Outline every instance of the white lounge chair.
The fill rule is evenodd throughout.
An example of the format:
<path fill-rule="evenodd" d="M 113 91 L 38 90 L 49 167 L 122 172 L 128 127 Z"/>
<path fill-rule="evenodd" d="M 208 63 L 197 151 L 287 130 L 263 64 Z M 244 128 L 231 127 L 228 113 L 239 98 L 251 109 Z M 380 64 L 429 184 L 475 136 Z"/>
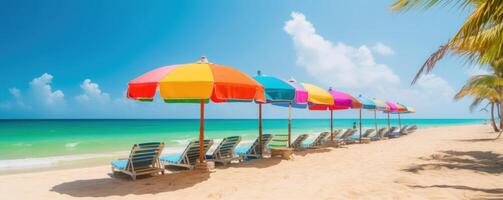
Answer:
<path fill-rule="evenodd" d="M 235 148 L 241 140 L 241 136 L 230 136 L 232 137 L 228 137 L 224 138 L 212 153 L 211 155 L 206 155 L 206 159 L 219 163 L 225 164 L 229 163 L 234 160 L 239 160 L 239 156 L 234 152 Z"/>
<path fill-rule="evenodd" d="M 303 148 L 302 144 L 304 140 L 305 141 L 309 136 L 308 134 L 302 134 L 298 136 L 291 144 L 291 148 L 297 149 L 301 149 Z"/>
<path fill-rule="evenodd" d="M 259 142 L 258 137 L 250 147 L 239 147 L 235 148 L 235 152 L 241 157 L 241 160 L 244 160 L 260 158 L 259 149 Z M 272 135 L 270 134 L 263 134 L 262 137 L 262 141 L 264 152 L 269 143 L 272 139 Z"/>
<path fill-rule="evenodd" d="M 185 149 L 181 154 L 167 155 L 161 155 L 160 158 L 161 162 L 166 166 L 173 166 L 182 167 L 190 169 L 193 169 L 200 156 L 200 143 L 198 139 L 197 141 L 193 141 L 189 143 Z M 204 154 L 206 153 L 213 143 L 213 141 L 211 140 L 204 140 Z"/>
<path fill-rule="evenodd" d="M 323 132 L 321 133 L 309 144 L 304 147 L 313 148 L 314 148 L 323 144 L 323 142 L 325 139 L 329 134 L 329 132 Z"/>
<path fill-rule="evenodd" d="M 152 174 L 160 173 L 164 174 L 164 168 L 159 160 L 159 157 L 164 147 L 164 143 L 160 142 L 154 142 L 150 143 L 135 144 L 132 148 L 129 157 L 126 159 L 113 160 L 111 163 L 112 167 L 112 171 L 114 174 L 118 172 L 126 174 L 131 176 L 132 180 L 136 180 L 137 175 Z"/>

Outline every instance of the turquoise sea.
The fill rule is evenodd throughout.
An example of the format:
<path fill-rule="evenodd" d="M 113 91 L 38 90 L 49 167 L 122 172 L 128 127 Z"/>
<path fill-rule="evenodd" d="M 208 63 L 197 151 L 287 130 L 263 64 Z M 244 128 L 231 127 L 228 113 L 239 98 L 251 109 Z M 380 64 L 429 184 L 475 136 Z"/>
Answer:
<path fill-rule="evenodd" d="M 152 141 L 164 141 L 167 147 L 165 153 L 172 153 L 180 150 L 190 141 L 198 138 L 199 128 L 199 119 L 161 120 L 101 120 L 0 120 L 0 170 L 9 168 L 28 167 L 39 165 L 49 165 L 64 161 L 69 161 L 83 159 L 89 159 L 101 156 L 110 156 L 127 154 L 133 144 Z M 258 136 L 258 121 L 254 119 L 207 119 L 205 123 L 206 129 L 205 138 L 218 139 L 228 136 L 238 135 L 243 137 L 243 145 L 252 141 Z M 293 119 L 292 124 L 292 131 L 293 135 L 304 133 L 311 134 L 329 130 L 329 119 Z M 402 124 L 416 124 L 420 127 L 424 127 L 483 123 L 485 119 L 402 119 Z M 265 119 L 263 123 L 264 133 L 283 134 L 287 132 L 287 120 L 281 119 Z M 340 129 L 351 128 L 358 119 L 334 119 L 334 127 Z M 363 127 L 374 127 L 374 119 L 363 119 Z M 378 120 L 379 127 L 387 126 L 387 119 Z M 392 126 L 398 126 L 398 121 L 392 118 L 391 122 Z"/>

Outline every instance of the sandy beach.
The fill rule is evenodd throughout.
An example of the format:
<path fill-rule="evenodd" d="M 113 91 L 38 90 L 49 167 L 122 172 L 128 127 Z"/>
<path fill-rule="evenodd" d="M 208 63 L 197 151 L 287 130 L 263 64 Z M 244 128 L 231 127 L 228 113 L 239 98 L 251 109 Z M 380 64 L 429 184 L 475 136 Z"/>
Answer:
<path fill-rule="evenodd" d="M 133 199 L 482 199 L 503 199 L 503 139 L 495 140 L 496 134 L 486 125 L 467 125 L 463 126 L 439 127 L 420 129 L 413 134 L 399 138 L 375 142 L 363 145 L 356 144 L 338 148 L 331 147 L 297 152 L 292 160 L 268 159 L 219 167 L 211 173 L 191 171 L 144 178 L 134 181 L 127 178 L 112 178 L 110 172 L 110 166 L 60 170 L 0 176 L 0 199 L 75 199 L 80 198 Z"/>

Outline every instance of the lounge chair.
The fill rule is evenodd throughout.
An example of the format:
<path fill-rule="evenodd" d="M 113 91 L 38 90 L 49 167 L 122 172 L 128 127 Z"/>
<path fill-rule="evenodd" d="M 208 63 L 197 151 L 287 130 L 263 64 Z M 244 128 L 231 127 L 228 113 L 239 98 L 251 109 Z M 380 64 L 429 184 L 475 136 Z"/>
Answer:
<path fill-rule="evenodd" d="M 407 135 L 408 134 L 407 129 L 408 129 L 408 125 L 404 125 L 404 127 L 403 125 L 399 131 L 399 134 L 402 135 Z"/>
<path fill-rule="evenodd" d="M 395 127 L 391 127 L 390 129 L 385 132 L 384 137 L 391 138 L 395 138 L 399 136 L 400 135 L 398 135 L 395 133 L 394 132 L 399 128 Z"/>
<path fill-rule="evenodd" d="M 306 140 L 309 136 L 308 134 L 302 134 L 298 136 L 291 144 L 291 148 L 297 149 L 301 149 L 303 148 L 302 143 L 302 142 Z"/>
<path fill-rule="evenodd" d="M 160 142 L 154 142 L 150 143 L 135 144 L 132 148 L 129 157 L 126 159 L 113 160 L 111 163 L 112 167 L 112 171 L 114 174 L 117 172 L 123 173 L 131 176 L 132 180 L 136 180 L 137 175 L 152 174 L 160 173 L 164 174 L 164 168 L 160 162 L 159 157 L 164 147 L 164 143 Z"/>
<path fill-rule="evenodd" d="M 271 143 L 269 145 L 271 157 L 281 156 L 284 159 L 290 159 L 293 152 L 293 148 L 290 148 L 288 144 L 288 135 L 286 134 L 276 134 L 272 139 Z"/>
<path fill-rule="evenodd" d="M 341 130 L 339 129 L 335 129 L 333 132 L 333 137 L 334 141 L 336 141 L 338 136 L 341 132 Z M 328 134 L 324 141 L 327 142 L 325 141 L 329 141 L 331 140 L 331 136 L 332 135 Z"/>
<path fill-rule="evenodd" d="M 213 152 L 211 155 L 206 155 L 206 159 L 211 160 L 217 163 L 221 163 L 224 165 L 234 160 L 239 160 L 239 157 L 234 152 L 235 147 L 236 147 L 241 140 L 241 136 L 230 136 L 232 137 L 227 137 L 223 139 Z"/>
<path fill-rule="evenodd" d="M 411 133 L 417 130 L 418 129 L 417 125 L 413 125 L 408 128 L 407 129 L 407 133 Z"/>
<path fill-rule="evenodd" d="M 196 163 L 199 159 L 200 153 L 200 144 L 198 139 L 197 141 L 193 141 L 189 143 L 185 149 L 181 154 L 169 155 L 164 155 L 160 156 L 161 163 L 162 161 L 165 166 L 171 166 L 182 167 L 190 169 L 193 169 Z M 213 143 L 213 141 L 211 140 L 204 140 L 204 152 L 202 153 L 206 154 L 206 153 Z"/>
<path fill-rule="evenodd" d="M 350 137 L 354 135 L 354 134 L 358 132 L 358 130 L 356 129 L 348 129 L 351 131 L 348 131 L 346 135 L 342 137 L 341 138 L 342 143 L 345 144 L 349 144 L 356 143 L 357 140 L 359 140 L 359 138 L 352 138 Z"/>
<path fill-rule="evenodd" d="M 371 140 L 375 141 L 376 140 L 380 140 L 384 138 L 384 134 L 386 133 L 387 129 L 388 128 L 382 128 L 378 130 L 376 134 L 372 137 L 371 136 Z"/>
<path fill-rule="evenodd" d="M 269 145 L 269 148 L 288 148 L 288 135 L 284 134 L 275 134 L 272 138 L 272 139 Z"/>
<path fill-rule="evenodd" d="M 309 144 L 304 147 L 312 148 L 322 145 L 322 144 L 324 140 L 329 134 L 329 132 L 323 132 L 321 133 Z"/>
<path fill-rule="evenodd" d="M 235 153 L 239 155 L 242 161 L 243 160 L 244 160 L 260 158 L 259 151 L 259 142 L 258 137 L 250 147 L 239 147 L 235 148 Z M 263 134 L 262 137 L 262 141 L 264 152 L 265 150 L 272 138 L 272 135 L 270 134 Z"/>
<path fill-rule="evenodd" d="M 373 129 L 368 129 L 362 134 L 362 138 L 365 138 L 370 137 L 368 136 L 374 132 L 376 131 Z"/>

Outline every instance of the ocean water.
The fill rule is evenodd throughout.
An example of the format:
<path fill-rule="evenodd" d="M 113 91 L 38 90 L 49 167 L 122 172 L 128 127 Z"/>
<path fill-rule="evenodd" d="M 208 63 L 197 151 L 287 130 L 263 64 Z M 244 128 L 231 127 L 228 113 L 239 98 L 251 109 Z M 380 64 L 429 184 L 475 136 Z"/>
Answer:
<path fill-rule="evenodd" d="M 16 168 L 43 166 L 51 166 L 63 161 L 69 162 L 79 160 L 90 159 L 98 157 L 112 157 L 118 155 L 126 155 L 133 144 L 145 142 L 158 141 L 165 142 L 167 147 L 164 152 L 168 154 L 181 151 L 188 142 L 198 138 L 199 130 L 199 119 L 159 120 L 150 120 L 0 120 L 0 170 Z M 244 145 L 253 141 L 258 135 L 258 121 L 254 119 L 206 119 L 205 124 L 205 137 L 217 140 L 227 136 L 242 135 Z M 292 135 L 296 135 L 305 133 L 312 134 L 329 130 L 330 119 L 293 119 L 292 124 Z M 420 127 L 424 127 L 484 123 L 484 119 L 402 119 L 400 124 L 416 124 Z M 263 124 L 264 133 L 279 134 L 287 134 L 287 120 L 281 119 L 264 119 Z M 351 128 L 358 119 L 334 119 L 334 127 L 340 129 Z M 362 123 L 364 127 L 374 128 L 374 119 L 364 119 Z M 378 119 L 378 127 L 387 127 L 388 120 L 384 119 Z M 398 121 L 392 118 L 391 125 L 398 126 Z"/>

